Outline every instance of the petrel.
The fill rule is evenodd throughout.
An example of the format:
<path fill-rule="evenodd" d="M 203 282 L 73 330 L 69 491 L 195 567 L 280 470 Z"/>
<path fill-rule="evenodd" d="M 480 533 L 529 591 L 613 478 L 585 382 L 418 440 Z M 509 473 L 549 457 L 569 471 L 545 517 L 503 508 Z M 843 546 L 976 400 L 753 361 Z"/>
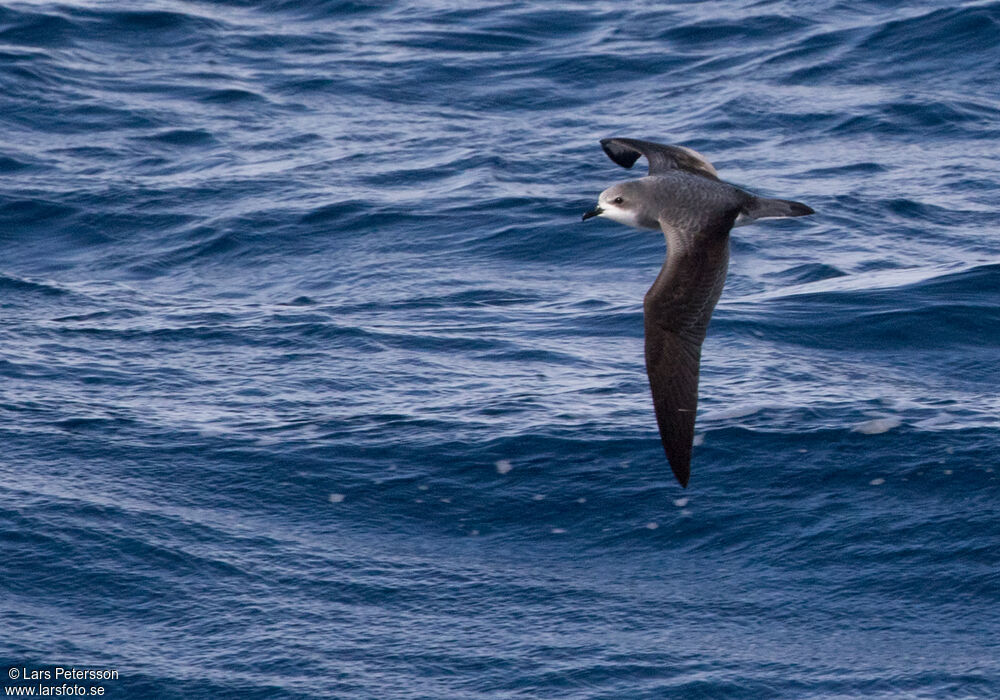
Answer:
<path fill-rule="evenodd" d="M 662 445 L 674 475 L 683 487 L 688 485 L 696 413 L 700 355 L 710 318 L 724 286 L 729 256 L 729 236 L 731 229 L 760 219 L 804 216 L 815 213 L 813 209 L 799 202 L 759 197 L 719 179 L 715 169 L 705 157 L 690 148 L 627 138 L 601 139 L 603 150 L 616 164 L 629 169 L 644 155 L 650 167 L 646 177 L 613 185 L 600 194 L 597 206 L 583 215 L 583 221 L 599 215 L 636 228 L 661 229 L 666 238 L 667 252 L 663 266 L 644 299 L 645 361 Z"/>

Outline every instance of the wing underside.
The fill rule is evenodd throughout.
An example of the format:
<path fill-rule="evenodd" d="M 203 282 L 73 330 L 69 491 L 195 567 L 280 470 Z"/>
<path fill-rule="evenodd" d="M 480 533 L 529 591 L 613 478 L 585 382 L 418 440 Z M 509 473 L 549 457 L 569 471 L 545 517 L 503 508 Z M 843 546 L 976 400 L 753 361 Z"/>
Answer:
<path fill-rule="evenodd" d="M 697 230 L 684 230 L 673 227 L 661 218 L 661 225 L 667 240 L 668 254 L 660 273 L 647 293 L 644 302 L 645 346 L 646 365 L 662 444 L 672 470 L 680 484 L 686 487 L 689 479 L 697 406 L 701 349 L 714 308 L 724 286 L 729 256 L 729 235 L 736 209 L 734 204 L 720 216 Z"/>
<path fill-rule="evenodd" d="M 675 333 L 662 329 L 651 319 L 646 320 L 645 352 L 646 364 L 656 416 L 663 448 L 674 475 L 682 486 L 687 486 L 690 474 L 690 465 L 696 414 L 701 343 L 689 341 Z"/>

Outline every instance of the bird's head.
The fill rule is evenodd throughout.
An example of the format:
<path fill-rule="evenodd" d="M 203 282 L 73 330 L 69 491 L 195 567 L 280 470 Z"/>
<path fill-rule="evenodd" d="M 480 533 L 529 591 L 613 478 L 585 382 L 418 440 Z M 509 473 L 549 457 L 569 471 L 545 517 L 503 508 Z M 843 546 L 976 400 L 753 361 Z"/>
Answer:
<path fill-rule="evenodd" d="M 635 228 L 659 228 L 658 222 L 645 211 L 648 207 L 644 206 L 642 194 L 643 184 L 641 180 L 617 183 L 600 194 L 597 206 L 583 215 L 583 221 L 598 215 Z"/>

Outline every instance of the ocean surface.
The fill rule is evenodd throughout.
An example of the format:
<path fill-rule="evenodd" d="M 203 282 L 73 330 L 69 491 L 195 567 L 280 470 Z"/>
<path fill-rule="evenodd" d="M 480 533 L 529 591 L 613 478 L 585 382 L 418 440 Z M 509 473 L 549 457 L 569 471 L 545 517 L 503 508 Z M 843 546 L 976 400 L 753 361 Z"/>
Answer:
<path fill-rule="evenodd" d="M 682 3 L 366 2 L 269 0 L 109 2 L 5 2 L 0 15 L 0 647 L 6 694 L 61 688 L 55 667 L 118 674 L 65 685 L 115 698 L 580 698 L 1000 698 L 1000 2 L 727 0 Z M 608 185 L 645 174 L 616 167 L 597 142 L 608 135 L 645 138 L 697 148 L 727 180 L 760 194 L 804 201 L 817 215 L 735 229 L 729 279 L 704 345 L 696 445 L 689 489 L 677 486 L 660 447 L 643 364 L 642 298 L 664 259 L 663 236 L 581 216 Z"/>

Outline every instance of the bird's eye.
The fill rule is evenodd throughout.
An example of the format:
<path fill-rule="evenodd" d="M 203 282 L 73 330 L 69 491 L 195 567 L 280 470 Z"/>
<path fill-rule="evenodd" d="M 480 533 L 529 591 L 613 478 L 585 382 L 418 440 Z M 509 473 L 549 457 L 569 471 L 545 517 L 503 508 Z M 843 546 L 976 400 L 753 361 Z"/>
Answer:
<path fill-rule="evenodd" d="M 615 198 L 614 197 L 613 203 L 617 204 L 621 204 L 623 202 L 623 198 L 620 196 Z"/>

